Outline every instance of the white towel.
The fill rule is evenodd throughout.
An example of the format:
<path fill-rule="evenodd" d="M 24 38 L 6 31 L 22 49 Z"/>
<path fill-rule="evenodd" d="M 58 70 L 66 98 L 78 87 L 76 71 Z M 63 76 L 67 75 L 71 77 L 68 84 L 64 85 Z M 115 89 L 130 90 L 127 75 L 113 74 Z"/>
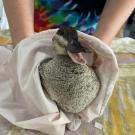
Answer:
<path fill-rule="evenodd" d="M 10 122 L 15 125 L 27 129 L 32 129 L 46 133 L 50 135 L 64 135 L 65 129 L 65 125 L 70 122 L 71 122 L 66 114 L 61 111 L 59 111 L 55 102 L 51 101 L 50 98 L 45 95 L 41 86 L 38 70 L 38 67 L 41 61 L 46 58 L 53 57 L 55 54 L 53 50 L 52 43 L 52 37 L 56 34 L 57 29 L 46 30 L 46 31 L 35 34 L 23 40 L 15 47 L 13 51 L 3 47 L 0 47 L 0 59 L 2 58 L 3 60 L 0 64 L 0 114 L 4 117 Z M 88 122 L 98 117 L 102 114 L 109 99 L 112 93 L 118 74 L 118 65 L 114 54 L 110 47 L 98 39 L 78 31 L 79 36 L 83 37 L 85 39 L 91 44 L 93 49 L 105 60 L 99 65 L 98 65 L 96 70 L 100 78 L 101 82 L 101 88 L 99 93 L 95 100 L 84 110 L 77 114 L 82 117 L 83 120 Z M 6 52 L 7 54 L 4 58 L 1 54 L 1 52 Z"/>

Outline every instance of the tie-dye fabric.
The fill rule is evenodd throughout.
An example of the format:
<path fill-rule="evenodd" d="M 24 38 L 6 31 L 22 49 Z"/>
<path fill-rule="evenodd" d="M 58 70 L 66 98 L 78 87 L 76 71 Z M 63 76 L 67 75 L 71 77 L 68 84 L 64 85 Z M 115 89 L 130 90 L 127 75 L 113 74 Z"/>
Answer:
<path fill-rule="evenodd" d="M 88 34 L 92 34 L 94 31 L 99 20 L 99 15 L 105 2 L 105 0 L 101 3 L 102 2 L 95 3 L 98 1 L 90 2 L 94 0 L 90 0 L 68 0 L 35 0 L 35 6 L 34 23 L 34 27 L 36 32 L 52 28 L 56 28 L 62 25 L 68 25 L 73 27 L 78 30 L 79 30 Z M 99 9 L 97 10 L 95 9 Z M 100 12 L 99 10 L 100 9 Z"/>

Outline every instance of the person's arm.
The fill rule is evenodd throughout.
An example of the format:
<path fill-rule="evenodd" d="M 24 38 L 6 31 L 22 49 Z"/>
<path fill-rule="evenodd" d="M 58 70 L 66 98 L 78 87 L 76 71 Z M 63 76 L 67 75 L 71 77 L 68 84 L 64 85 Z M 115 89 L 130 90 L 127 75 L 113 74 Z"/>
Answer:
<path fill-rule="evenodd" d="M 5 9 L 9 24 L 12 38 L 13 42 L 14 46 L 15 45 L 21 40 L 24 38 L 29 36 L 33 34 L 34 32 L 34 27 L 33 29 L 34 21 L 33 23 L 34 6 L 34 0 L 3 0 L 4 5 Z"/>
<path fill-rule="evenodd" d="M 115 36 L 122 26 L 126 21 L 134 9 L 135 7 L 135 0 L 107 0 L 107 1 L 103 10 L 102 15 L 101 13 L 101 18 L 97 27 L 96 32 L 95 30 L 94 36 L 99 38 L 100 39 L 104 42 L 108 44 L 110 44 L 112 40 Z"/>

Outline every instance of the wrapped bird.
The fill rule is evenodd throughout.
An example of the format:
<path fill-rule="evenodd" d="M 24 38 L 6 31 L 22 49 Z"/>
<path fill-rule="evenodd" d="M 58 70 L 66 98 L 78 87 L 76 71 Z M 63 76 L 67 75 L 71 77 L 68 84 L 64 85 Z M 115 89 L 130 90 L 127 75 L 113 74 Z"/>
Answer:
<path fill-rule="evenodd" d="M 56 33 L 52 40 L 53 45 L 57 55 L 53 58 L 49 60 L 43 60 L 39 66 L 39 72 L 41 80 L 41 83 L 43 87 L 48 94 L 51 99 L 56 102 L 59 108 L 66 112 L 77 113 L 81 111 L 86 107 L 94 100 L 97 95 L 100 88 L 100 82 L 93 68 L 86 65 L 86 60 L 82 57 L 81 52 L 87 53 L 91 53 L 93 49 L 90 49 L 83 47 L 80 43 L 78 39 L 77 31 L 70 27 L 61 27 Z"/>

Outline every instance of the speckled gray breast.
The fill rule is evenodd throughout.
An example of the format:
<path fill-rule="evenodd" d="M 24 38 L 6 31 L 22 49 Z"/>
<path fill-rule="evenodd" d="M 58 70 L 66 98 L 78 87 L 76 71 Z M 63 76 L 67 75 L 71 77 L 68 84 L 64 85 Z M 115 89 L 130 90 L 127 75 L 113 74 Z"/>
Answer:
<path fill-rule="evenodd" d="M 97 95 L 100 88 L 100 82 L 97 77 L 93 69 L 85 65 L 75 64 L 77 63 L 72 62 L 70 58 L 66 56 L 58 56 L 48 61 L 45 60 L 40 64 L 39 69 L 41 80 L 42 85 L 45 87 L 49 95 L 52 100 L 56 101 L 56 102 L 60 108 L 67 112 L 77 113 L 83 110 L 86 106 L 92 102 Z"/>

